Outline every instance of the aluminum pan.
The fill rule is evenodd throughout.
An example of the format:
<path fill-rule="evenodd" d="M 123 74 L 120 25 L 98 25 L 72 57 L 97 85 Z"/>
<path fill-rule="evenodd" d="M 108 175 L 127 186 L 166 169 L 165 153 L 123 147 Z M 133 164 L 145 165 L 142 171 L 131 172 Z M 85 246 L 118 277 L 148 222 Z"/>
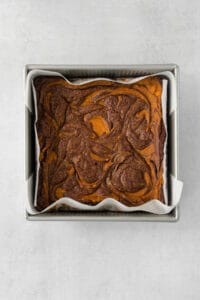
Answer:
<path fill-rule="evenodd" d="M 114 77 L 112 78 L 119 77 L 139 76 L 151 74 L 163 71 L 170 71 L 174 74 L 176 81 L 176 90 L 178 96 L 178 81 L 179 69 L 176 64 L 165 64 L 161 65 L 26 65 L 24 71 L 24 78 L 26 81 L 27 74 L 32 70 L 36 69 L 51 70 L 59 72 L 68 77 Z M 48 213 L 37 215 L 32 215 L 27 210 L 26 215 L 28 220 L 55 220 L 78 221 L 159 221 L 170 222 L 177 221 L 179 217 L 178 207 L 174 208 L 169 214 L 163 215 L 157 215 L 145 212 L 121 213 L 123 212 L 76 212 L 72 211 Z M 171 173 L 178 178 L 178 110 L 179 103 L 177 103 L 177 108 L 169 120 L 170 130 L 169 134 L 170 138 L 170 160 L 170 164 L 169 168 Z M 33 158 L 32 146 L 34 142 L 33 127 L 33 117 L 26 105 L 26 178 L 28 178 L 33 170 Z M 28 185 L 28 197 L 33 198 L 33 188 L 35 187 Z"/>

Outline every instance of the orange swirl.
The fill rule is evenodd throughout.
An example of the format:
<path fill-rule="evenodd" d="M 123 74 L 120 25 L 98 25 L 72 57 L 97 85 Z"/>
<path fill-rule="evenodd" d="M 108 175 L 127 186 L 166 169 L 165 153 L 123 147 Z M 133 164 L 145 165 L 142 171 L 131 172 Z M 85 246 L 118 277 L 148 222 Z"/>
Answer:
<path fill-rule="evenodd" d="M 38 120 L 36 125 L 40 149 L 40 158 L 39 180 L 37 198 L 37 208 L 41 210 L 60 198 L 66 196 L 81 202 L 94 205 L 106 198 L 111 197 L 129 206 L 136 206 L 155 198 L 163 201 L 163 150 L 166 133 L 163 123 L 161 101 L 162 86 L 161 81 L 157 76 L 145 79 L 133 84 L 126 84 L 102 80 L 98 80 L 81 85 L 71 84 L 59 77 L 38 77 L 34 81 L 37 97 Z"/>

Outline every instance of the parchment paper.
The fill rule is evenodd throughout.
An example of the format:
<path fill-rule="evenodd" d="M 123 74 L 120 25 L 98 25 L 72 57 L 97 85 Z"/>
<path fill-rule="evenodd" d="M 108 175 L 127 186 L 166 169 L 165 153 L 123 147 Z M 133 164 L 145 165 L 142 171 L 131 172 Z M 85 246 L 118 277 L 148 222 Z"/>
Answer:
<path fill-rule="evenodd" d="M 106 198 L 96 205 L 94 206 L 81 203 L 73 199 L 66 197 L 61 198 L 39 213 L 34 206 L 36 206 L 38 181 L 39 159 L 39 144 L 36 137 L 36 155 L 37 159 L 36 182 L 36 186 L 34 203 L 29 202 L 28 209 L 32 214 L 38 214 L 50 211 L 54 208 L 58 208 L 61 206 L 67 210 L 85 210 L 89 211 L 104 210 L 119 211 L 123 212 L 144 211 L 159 214 L 165 214 L 170 212 L 179 202 L 182 190 L 182 182 L 171 174 L 170 177 L 170 182 L 172 194 L 171 205 L 168 205 L 167 180 L 167 137 L 164 147 L 164 158 L 163 162 L 164 172 L 163 171 L 164 182 L 163 187 L 165 200 L 165 204 L 156 199 L 153 199 L 142 205 L 134 207 L 128 207 L 116 200 L 111 198 Z M 26 93 L 27 105 L 31 112 L 33 109 L 31 101 L 31 92 L 33 90 L 35 110 L 35 125 L 37 120 L 37 106 L 36 95 L 33 83 L 33 79 L 38 76 L 60 76 L 72 84 L 82 84 L 96 80 L 102 80 L 115 81 L 130 84 L 150 76 L 164 75 L 167 79 L 162 79 L 163 92 L 162 93 L 162 100 L 163 120 L 167 131 L 167 84 L 170 84 L 170 88 L 172 95 L 172 101 L 169 108 L 171 114 L 176 108 L 175 78 L 172 73 L 168 71 L 146 76 L 134 78 L 121 78 L 114 80 L 106 78 L 100 78 L 78 79 L 72 82 L 67 79 L 61 74 L 57 72 L 40 70 L 34 70 L 29 73 L 27 77 L 26 88 Z M 36 125 L 35 127 L 35 136 L 37 137 Z M 32 178 L 29 177 L 29 185 Z"/>

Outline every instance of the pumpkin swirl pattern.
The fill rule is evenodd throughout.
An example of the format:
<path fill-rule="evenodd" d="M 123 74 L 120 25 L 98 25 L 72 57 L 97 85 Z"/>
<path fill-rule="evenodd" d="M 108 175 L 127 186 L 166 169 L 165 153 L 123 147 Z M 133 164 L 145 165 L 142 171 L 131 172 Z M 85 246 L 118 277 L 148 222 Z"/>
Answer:
<path fill-rule="evenodd" d="M 97 80 L 79 85 L 72 84 L 60 77 L 40 76 L 33 81 L 36 92 L 37 114 L 36 130 L 40 149 L 39 154 L 40 165 L 38 174 L 37 209 L 42 210 L 57 200 L 63 197 L 68 197 L 86 204 L 94 205 L 108 197 L 113 198 L 128 206 L 135 206 L 140 205 L 152 199 L 157 199 L 164 202 L 163 189 L 163 152 L 166 135 L 166 130 L 163 122 L 161 101 L 162 87 L 162 80 L 158 77 L 150 77 L 133 84 L 122 83 L 104 80 Z"/>

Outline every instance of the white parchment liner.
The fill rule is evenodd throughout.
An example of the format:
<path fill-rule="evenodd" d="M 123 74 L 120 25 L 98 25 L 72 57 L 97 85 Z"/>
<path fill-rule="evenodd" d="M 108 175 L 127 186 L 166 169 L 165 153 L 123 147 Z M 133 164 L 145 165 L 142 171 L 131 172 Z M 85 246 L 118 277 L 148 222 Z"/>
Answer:
<path fill-rule="evenodd" d="M 165 204 L 156 199 L 153 199 L 142 205 L 134 207 L 129 207 L 112 198 L 106 198 L 99 203 L 93 206 L 81 203 L 73 199 L 66 197 L 61 198 L 40 212 L 35 209 L 38 183 L 39 159 L 39 145 L 37 135 L 36 126 L 34 126 L 36 141 L 36 154 L 37 162 L 35 196 L 34 203 L 29 201 L 27 210 L 32 214 L 40 214 L 61 206 L 67 210 L 71 209 L 92 211 L 105 210 L 126 212 L 143 211 L 159 214 L 167 214 L 177 205 L 180 199 L 182 190 L 183 183 L 171 174 L 170 175 L 170 182 L 172 194 L 171 197 L 171 205 L 167 205 L 168 201 L 167 188 L 167 159 L 166 154 L 167 138 L 164 147 L 164 158 L 163 162 L 164 170 L 163 174 L 164 178 L 164 190 Z M 71 84 L 81 84 L 98 80 L 114 81 L 128 84 L 136 82 L 147 77 L 162 75 L 168 80 L 162 79 L 163 92 L 162 93 L 162 102 L 163 118 L 166 129 L 167 127 L 167 85 L 170 80 L 171 96 L 172 100 L 169 109 L 170 114 L 176 110 L 177 97 L 175 89 L 175 79 L 172 73 L 168 71 L 158 73 L 151 75 L 134 78 L 118 79 L 114 80 L 106 78 L 99 78 L 81 79 L 71 82 L 65 78 L 62 74 L 52 71 L 34 70 L 28 73 L 26 84 L 26 92 L 27 106 L 32 113 L 33 109 L 32 105 L 35 105 L 35 125 L 37 121 L 37 106 L 36 95 L 33 83 L 33 78 L 40 76 L 59 76 L 63 78 Z M 34 95 L 34 103 L 30 102 L 32 90 Z M 31 174 L 28 180 L 30 185 L 33 179 Z"/>

